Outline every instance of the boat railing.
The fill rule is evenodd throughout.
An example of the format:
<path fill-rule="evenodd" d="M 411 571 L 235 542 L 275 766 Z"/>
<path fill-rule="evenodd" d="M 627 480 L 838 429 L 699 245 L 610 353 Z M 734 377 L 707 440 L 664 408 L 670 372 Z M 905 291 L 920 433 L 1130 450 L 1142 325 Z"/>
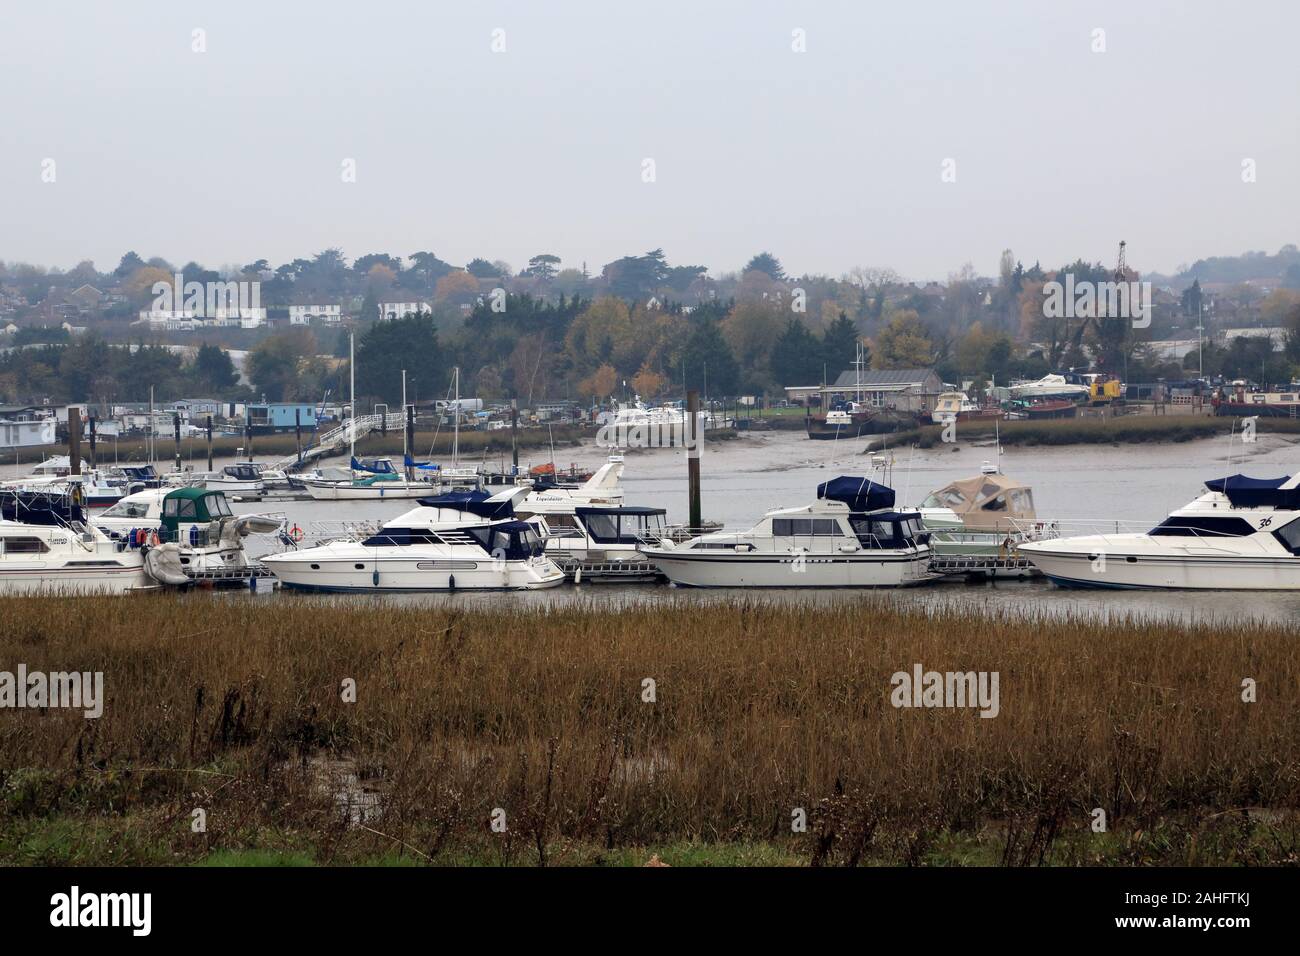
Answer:
<path fill-rule="evenodd" d="M 729 533 L 739 536 L 747 533 L 748 529 L 740 529 L 730 530 L 717 523 L 706 523 L 703 527 L 693 528 L 684 524 L 680 525 L 668 525 L 642 529 L 634 535 L 641 546 L 658 546 L 664 539 L 679 544 L 696 537 L 708 534 Z"/>
<path fill-rule="evenodd" d="M 377 534 L 383 523 L 379 521 L 339 520 L 307 522 L 305 526 L 284 523 L 278 531 L 270 533 L 276 536 L 279 551 L 290 550 L 319 546 L 335 541 L 359 541 Z"/>
<path fill-rule="evenodd" d="M 1010 519 L 1026 536 L 1027 540 L 1042 540 L 1077 537 L 1095 537 L 1106 543 L 1121 536 L 1150 534 L 1157 525 L 1148 520 L 1070 518 L 1047 520 Z M 1195 539 L 1202 545 L 1211 546 L 1230 541 L 1239 543 L 1251 537 L 1192 527 L 1179 527 L 1179 534 L 1166 536 L 1173 542 L 1182 539 Z M 1258 540 L 1254 544 L 1262 550 L 1266 550 Z"/>

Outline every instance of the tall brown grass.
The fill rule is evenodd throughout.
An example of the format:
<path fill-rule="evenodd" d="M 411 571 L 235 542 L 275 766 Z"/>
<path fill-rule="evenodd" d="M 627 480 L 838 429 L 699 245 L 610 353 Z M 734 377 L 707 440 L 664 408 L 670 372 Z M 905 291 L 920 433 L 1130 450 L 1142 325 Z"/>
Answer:
<path fill-rule="evenodd" d="M 1128 833 L 1129 861 L 1197 862 L 1202 828 L 1263 810 L 1287 820 L 1300 803 L 1300 641 L 1279 626 L 1244 623 L 1234 627 L 979 616 L 957 605 L 925 612 L 899 609 L 875 597 L 833 607 L 741 600 L 703 606 L 675 600 L 611 610 L 572 605 L 531 612 L 351 601 L 227 599 L 192 595 L 96 600 L 22 598 L 0 601 L 0 669 L 104 671 L 107 701 L 99 721 L 68 711 L 0 710 L 0 825 L 60 818 L 133 829 L 136 839 L 162 840 L 179 860 L 220 847 L 308 846 L 327 862 L 390 851 L 437 862 L 468 853 L 515 862 L 546 862 L 573 845 L 615 848 L 677 841 L 780 841 L 811 862 L 923 862 L 942 834 L 993 834 L 1004 863 L 1060 861 L 1061 836 L 1088 834 L 1093 808 L 1105 809 L 1111 829 Z M 986 720 L 971 710 L 894 709 L 890 676 L 917 663 L 928 669 L 1000 672 L 1000 715 Z M 1268 860 L 1295 859 L 1296 828 L 1269 852 Z M 207 810 L 207 832 L 196 836 L 188 827 L 194 806 Z M 808 833 L 790 832 L 795 808 L 808 812 Z M 1242 702 L 1242 679 L 1257 681 L 1258 702 Z M 340 699 L 344 679 L 356 681 L 356 703 Z M 493 833 L 488 820 L 501 808 L 507 831 Z M 644 679 L 655 680 L 656 702 L 643 701 Z"/>

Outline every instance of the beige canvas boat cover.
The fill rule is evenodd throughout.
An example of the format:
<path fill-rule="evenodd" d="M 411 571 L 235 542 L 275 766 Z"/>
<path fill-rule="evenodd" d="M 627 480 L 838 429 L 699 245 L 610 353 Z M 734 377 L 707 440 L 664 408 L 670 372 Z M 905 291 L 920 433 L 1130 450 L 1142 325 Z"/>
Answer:
<path fill-rule="evenodd" d="M 966 530 L 1010 532 L 1017 529 L 1010 519 L 1034 520 L 1036 516 L 1031 488 L 999 473 L 982 475 L 954 481 L 930 495 L 922 504 L 922 508 L 949 508 L 960 518 Z"/>

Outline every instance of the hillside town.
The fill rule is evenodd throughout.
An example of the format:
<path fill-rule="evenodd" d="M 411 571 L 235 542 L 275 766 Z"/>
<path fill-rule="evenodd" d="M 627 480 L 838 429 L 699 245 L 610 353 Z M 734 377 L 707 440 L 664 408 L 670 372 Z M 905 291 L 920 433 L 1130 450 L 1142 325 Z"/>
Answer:
<path fill-rule="evenodd" d="M 1141 272 L 1125 263 L 1122 244 L 1119 263 L 1083 260 L 1048 270 L 1004 250 L 998 276 L 981 276 L 968 266 L 940 281 L 907 280 L 889 269 L 856 269 L 837 278 L 817 274 L 789 275 L 776 255 L 762 251 L 733 273 L 670 264 L 662 249 L 614 260 L 595 271 L 539 253 L 521 269 L 479 257 L 458 268 L 429 253 L 364 255 L 350 261 L 335 248 L 273 268 L 265 259 L 221 271 L 126 253 L 114 269 L 101 272 L 88 260 L 65 272 L 19 263 L 0 264 L 0 388 L 8 433 L 35 441 L 50 407 L 97 406 L 102 427 L 132 430 L 127 418 L 152 397 L 168 422 L 197 403 L 225 404 L 239 420 L 245 403 L 295 403 L 312 410 L 311 420 L 337 415 L 351 336 L 357 343 L 362 404 L 397 402 L 400 370 L 409 369 L 416 401 L 444 397 L 452 367 L 460 368 L 463 393 L 490 403 L 568 403 L 590 409 L 622 400 L 680 400 L 692 386 L 715 398 L 765 406 L 784 401 L 804 402 L 848 381 L 843 375 L 929 368 L 944 387 L 977 391 L 1058 372 L 1102 374 L 1139 387 L 1134 396 L 1149 398 L 1163 383 L 1240 381 L 1259 390 L 1292 383 L 1300 357 L 1300 251 L 1292 244 L 1276 252 L 1201 260 L 1170 275 Z M 1150 290 L 1145 323 L 1050 315 L 1045 289 L 1062 277 L 1070 282 L 1140 281 Z"/>

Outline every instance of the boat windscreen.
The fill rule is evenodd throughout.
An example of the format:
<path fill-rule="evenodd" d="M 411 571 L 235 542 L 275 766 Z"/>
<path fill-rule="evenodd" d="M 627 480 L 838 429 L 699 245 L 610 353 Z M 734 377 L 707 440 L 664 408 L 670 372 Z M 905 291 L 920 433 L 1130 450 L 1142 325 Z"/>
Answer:
<path fill-rule="evenodd" d="M 1255 532 L 1255 528 L 1243 518 L 1216 516 L 1171 516 L 1148 533 L 1153 536 L 1237 537 L 1249 536 Z"/>
<path fill-rule="evenodd" d="M 519 521 L 510 521 L 484 527 L 466 529 L 495 560 L 524 560 L 544 553 L 544 544 L 531 524 Z"/>

